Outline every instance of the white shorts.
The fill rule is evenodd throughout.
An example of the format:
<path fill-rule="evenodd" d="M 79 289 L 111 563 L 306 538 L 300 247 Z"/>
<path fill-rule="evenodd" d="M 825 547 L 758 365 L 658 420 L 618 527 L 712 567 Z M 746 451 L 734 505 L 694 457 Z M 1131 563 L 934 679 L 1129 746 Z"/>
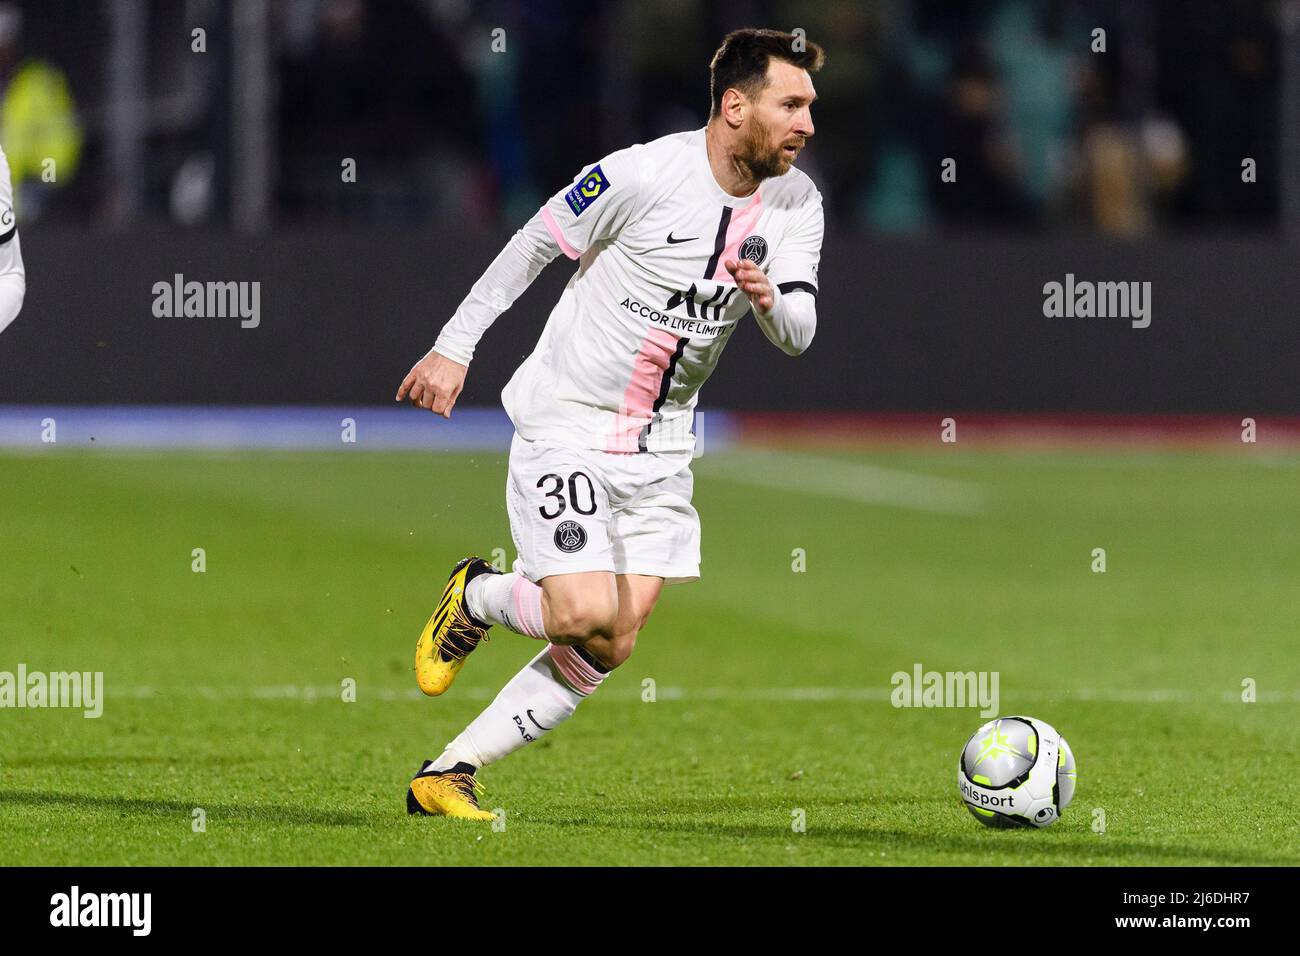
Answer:
<path fill-rule="evenodd" d="M 603 571 L 661 576 L 669 583 L 688 582 L 699 578 L 700 530 L 698 515 L 691 503 L 693 488 L 690 452 L 620 454 L 574 448 L 546 441 L 526 441 L 516 433 L 511 444 L 507 484 L 507 503 L 512 535 L 518 554 L 513 569 L 535 583 L 552 574 Z"/>

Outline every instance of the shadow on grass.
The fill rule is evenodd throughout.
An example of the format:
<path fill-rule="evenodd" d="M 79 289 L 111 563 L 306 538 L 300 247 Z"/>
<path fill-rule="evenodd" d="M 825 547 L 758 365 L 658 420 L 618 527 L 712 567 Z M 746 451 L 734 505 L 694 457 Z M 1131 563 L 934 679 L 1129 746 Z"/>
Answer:
<path fill-rule="evenodd" d="M 3 762 L 6 768 L 39 768 L 59 766 L 74 766 L 79 768 L 96 767 L 119 767 L 126 764 L 145 765 L 173 765 L 179 768 L 200 768 L 213 765 L 228 766 L 257 763 L 269 758 L 217 755 L 205 756 L 199 761 L 168 755 L 111 755 L 63 756 L 42 755 L 29 758 L 8 759 Z"/>
<path fill-rule="evenodd" d="M 682 820 L 679 814 L 693 812 L 679 809 L 677 817 L 662 817 L 654 812 L 666 809 L 661 807 L 626 808 L 635 819 L 616 819 L 595 808 L 590 815 L 537 815 L 535 822 L 563 827 L 669 832 L 753 843 L 762 842 L 781 846 L 797 840 L 825 848 L 860 849 L 867 855 L 861 862 L 880 860 L 875 854 L 880 850 L 929 852 L 939 856 L 966 853 L 991 856 L 1003 852 L 1014 854 L 1017 862 L 1069 865 L 1068 856 L 1096 858 L 1098 865 L 1149 865 L 1154 858 L 1189 865 L 1293 866 L 1300 862 L 1300 856 L 1275 854 L 1258 854 L 1236 849 L 1154 844 L 1119 840 L 1112 835 L 1095 835 L 1090 832 L 1017 830 L 995 831 L 978 829 L 964 836 L 945 832 L 924 833 L 853 823 L 821 827 L 811 822 L 804 833 L 794 833 L 787 827 L 714 822 L 706 819 Z M 789 814 L 788 805 L 770 808 L 778 817 Z M 717 814 L 716 801 L 710 801 L 709 814 Z"/>
<path fill-rule="evenodd" d="M 181 815 L 187 819 L 196 807 L 203 808 L 209 820 L 236 820 L 276 825 L 311 825 L 345 827 L 366 826 L 375 822 L 375 817 L 341 811 L 324 810 L 311 807 L 262 804 L 221 804 L 198 798 L 191 801 L 73 794 L 41 791 L 0 790 L 0 806 L 54 807 L 115 813 L 122 816 Z"/>

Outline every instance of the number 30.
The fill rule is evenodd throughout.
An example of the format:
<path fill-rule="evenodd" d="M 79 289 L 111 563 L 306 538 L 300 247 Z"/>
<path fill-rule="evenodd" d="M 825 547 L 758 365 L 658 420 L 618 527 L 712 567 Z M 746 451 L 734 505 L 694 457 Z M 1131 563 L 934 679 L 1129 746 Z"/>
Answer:
<path fill-rule="evenodd" d="M 544 493 L 546 498 L 554 498 L 556 502 L 555 510 L 549 513 L 545 505 L 539 507 L 539 513 L 545 520 L 552 520 L 565 512 L 567 506 L 571 504 L 576 513 L 587 516 L 595 514 L 596 506 L 593 482 L 583 471 L 576 471 L 568 476 L 568 500 L 567 504 L 564 494 L 565 480 L 558 474 L 547 474 L 538 480 L 536 487 L 541 488 L 547 482 L 553 480 L 553 487 Z M 586 509 L 579 503 L 577 480 L 580 476 L 586 484 L 587 496 L 588 500 Z"/>

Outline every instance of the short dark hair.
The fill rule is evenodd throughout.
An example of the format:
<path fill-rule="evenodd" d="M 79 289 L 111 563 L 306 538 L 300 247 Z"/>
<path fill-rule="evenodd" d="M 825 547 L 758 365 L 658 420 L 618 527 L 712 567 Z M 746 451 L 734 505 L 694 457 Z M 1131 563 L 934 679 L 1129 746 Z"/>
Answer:
<path fill-rule="evenodd" d="M 817 72 L 824 64 L 824 53 L 821 47 L 802 36 L 773 30 L 746 28 L 728 32 L 710 62 L 711 119 L 720 114 L 723 95 L 728 88 L 739 88 L 748 98 L 755 99 L 767 85 L 767 73 L 770 59 L 775 58 L 791 63 L 810 72 Z"/>

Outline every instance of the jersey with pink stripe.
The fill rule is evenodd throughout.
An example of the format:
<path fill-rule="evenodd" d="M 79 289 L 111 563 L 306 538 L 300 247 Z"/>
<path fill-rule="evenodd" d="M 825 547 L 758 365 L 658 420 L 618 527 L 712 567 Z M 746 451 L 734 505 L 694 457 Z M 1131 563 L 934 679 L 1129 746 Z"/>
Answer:
<path fill-rule="evenodd" d="M 729 259 L 747 258 L 758 264 L 781 293 L 815 295 L 823 225 L 821 196 L 809 178 L 797 169 L 763 181 L 755 193 L 742 199 L 727 194 L 717 183 L 708 162 L 703 129 L 675 134 L 614 152 L 582 170 L 573 183 L 550 198 L 540 214 L 558 246 L 579 265 L 548 320 L 537 345 L 502 392 L 503 402 L 521 437 L 623 453 L 693 451 L 693 416 L 700 388 L 713 371 L 725 344 L 751 306 L 723 264 Z"/>

